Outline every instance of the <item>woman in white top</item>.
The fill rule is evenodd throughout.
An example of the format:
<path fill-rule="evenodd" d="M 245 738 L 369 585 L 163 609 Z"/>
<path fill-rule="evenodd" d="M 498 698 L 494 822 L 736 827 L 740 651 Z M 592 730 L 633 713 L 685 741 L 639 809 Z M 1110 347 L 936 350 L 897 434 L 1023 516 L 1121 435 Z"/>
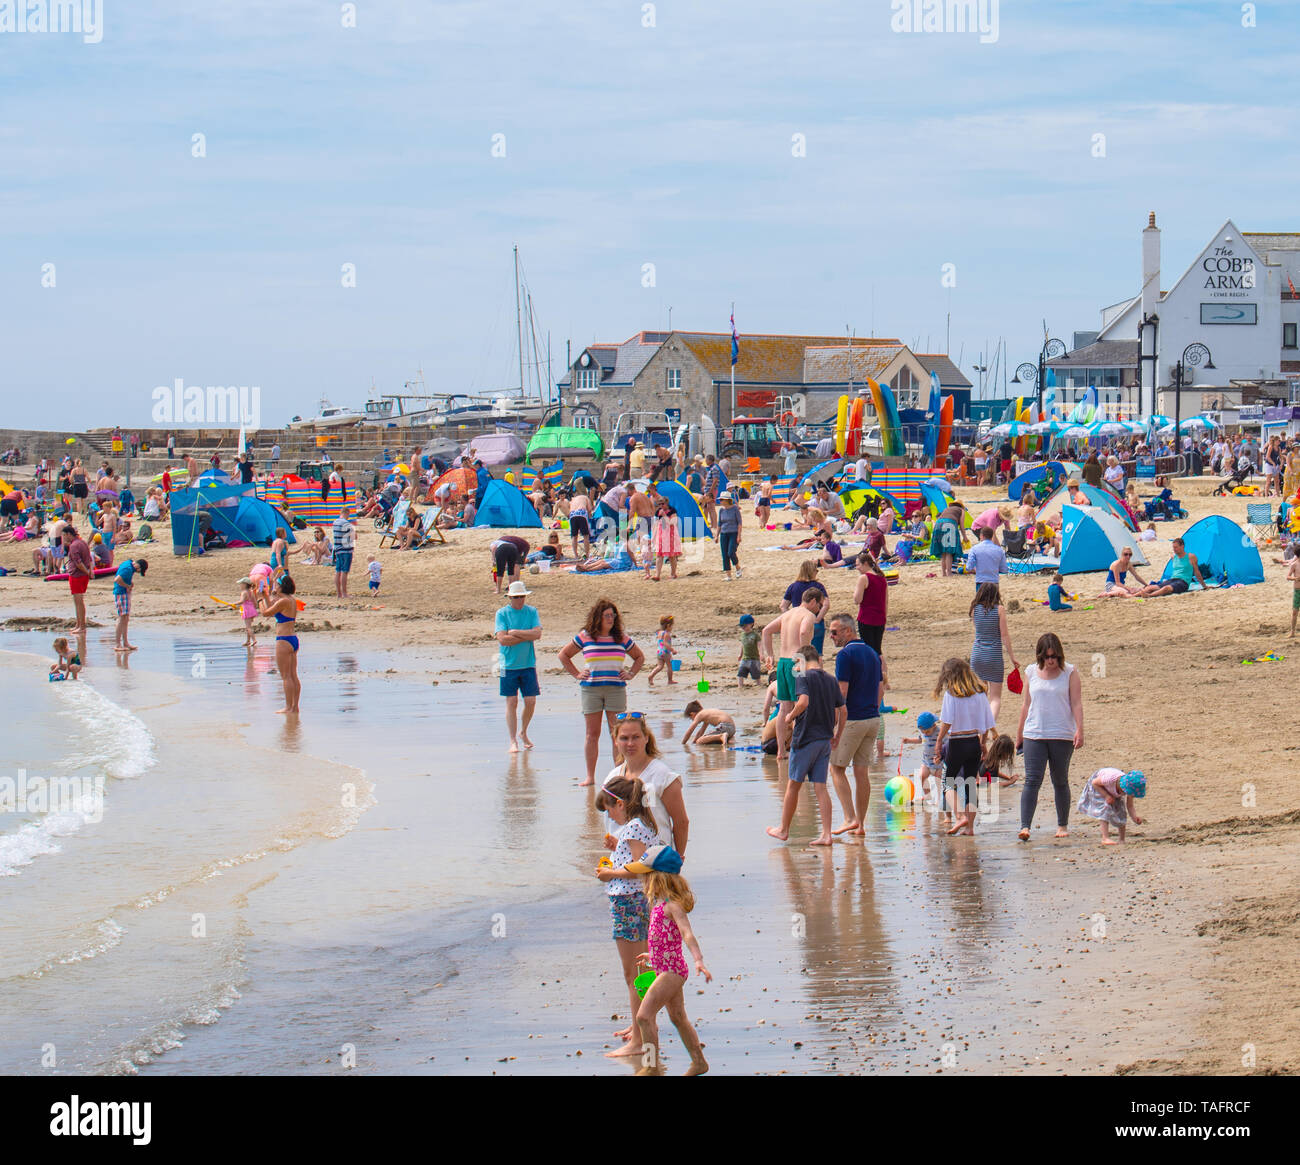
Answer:
<path fill-rule="evenodd" d="M 951 812 L 953 820 L 949 835 L 973 835 L 977 806 L 977 794 L 981 763 L 986 748 L 996 731 L 985 682 L 978 677 L 965 660 L 953 656 L 942 666 L 933 695 L 942 698 L 935 748 L 937 755 L 945 755 L 941 750 L 946 739 L 947 746 L 942 782 L 947 807 L 942 819 L 946 822 Z M 962 809 L 958 810 L 958 788 L 962 795 Z"/>
<path fill-rule="evenodd" d="M 1068 818 L 1070 806 L 1069 765 L 1074 750 L 1083 746 L 1084 736 L 1080 678 L 1074 666 L 1066 662 L 1062 644 L 1058 636 L 1049 632 L 1040 637 L 1036 646 L 1036 665 L 1032 665 L 1024 672 L 1024 696 L 1017 734 L 1017 748 L 1023 745 L 1025 782 L 1021 796 L 1021 827 L 1018 837 L 1028 841 L 1044 773 L 1050 766 L 1058 823 L 1055 837 L 1068 837 Z"/>
<path fill-rule="evenodd" d="M 1124 471 L 1118 459 L 1114 455 L 1107 457 L 1107 467 L 1103 475 L 1104 481 L 1118 494 L 1122 495 L 1124 491 L 1125 479 Z"/>
<path fill-rule="evenodd" d="M 620 763 L 605 778 L 626 777 L 639 779 L 645 787 L 645 803 L 654 817 L 658 843 L 672 845 L 684 859 L 689 832 L 689 819 L 685 809 L 680 775 L 673 772 L 661 758 L 653 734 L 641 712 L 626 712 L 616 716 L 614 739 L 615 756 Z"/>

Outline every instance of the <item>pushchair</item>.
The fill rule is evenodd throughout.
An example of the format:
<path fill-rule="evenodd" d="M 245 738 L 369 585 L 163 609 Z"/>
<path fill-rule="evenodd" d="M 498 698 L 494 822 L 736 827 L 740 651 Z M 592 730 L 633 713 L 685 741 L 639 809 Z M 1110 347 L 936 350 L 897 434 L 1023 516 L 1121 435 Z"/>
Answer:
<path fill-rule="evenodd" d="M 1247 484 L 1252 474 L 1252 466 L 1250 460 L 1245 457 L 1240 457 L 1237 462 L 1236 467 L 1229 477 L 1225 478 L 1214 490 L 1214 496 L 1225 496 L 1236 488 Z"/>

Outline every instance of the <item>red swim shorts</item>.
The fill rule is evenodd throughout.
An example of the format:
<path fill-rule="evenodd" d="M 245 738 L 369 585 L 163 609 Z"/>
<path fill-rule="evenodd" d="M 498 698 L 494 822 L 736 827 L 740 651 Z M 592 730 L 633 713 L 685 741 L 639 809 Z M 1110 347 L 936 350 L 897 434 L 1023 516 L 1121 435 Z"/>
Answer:
<path fill-rule="evenodd" d="M 68 581 L 71 594 L 76 595 L 85 594 L 88 588 L 89 576 L 84 575 L 70 577 Z"/>

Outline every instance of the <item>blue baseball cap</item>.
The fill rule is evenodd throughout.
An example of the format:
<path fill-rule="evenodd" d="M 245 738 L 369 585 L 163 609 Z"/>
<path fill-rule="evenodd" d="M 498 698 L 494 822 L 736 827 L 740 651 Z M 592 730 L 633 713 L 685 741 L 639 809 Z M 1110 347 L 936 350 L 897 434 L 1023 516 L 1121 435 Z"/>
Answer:
<path fill-rule="evenodd" d="M 656 845 L 648 848 L 639 860 L 627 863 L 625 867 L 630 874 L 648 874 L 654 872 L 673 874 L 679 873 L 684 862 L 680 855 L 671 845 Z"/>
<path fill-rule="evenodd" d="M 937 723 L 937 719 L 933 713 L 926 711 L 918 715 L 916 723 L 918 728 L 924 730 L 928 730 Z"/>
<path fill-rule="evenodd" d="M 743 614 L 739 620 L 739 625 L 744 626 L 752 624 L 755 622 L 754 617 L 750 614 Z"/>

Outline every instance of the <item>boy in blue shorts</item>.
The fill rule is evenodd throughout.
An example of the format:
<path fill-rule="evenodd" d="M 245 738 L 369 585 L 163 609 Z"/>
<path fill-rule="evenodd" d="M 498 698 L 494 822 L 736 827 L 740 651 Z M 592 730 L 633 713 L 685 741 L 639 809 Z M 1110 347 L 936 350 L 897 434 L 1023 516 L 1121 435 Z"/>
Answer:
<path fill-rule="evenodd" d="M 509 753 L 518 753 L 520 740 L 525 750 L 534 747 L 526 732 L 534 714 L 536 698 L 540 690 L 536 667 L 535 643 L 541 636 L 540 616 L 536 608 L 524 602 L 530 592 L 521 580 L 510 584 L 507 593 L 509 605 L 498 610 L 495 621 L 495 637 L 500 645 L 501 666 L 500 695 L 506 699 L 506 718 L 510 740 Z M 525 699 L 522 727 L 517 727 L 519 695 Z"/>
<path fill-rule="evenodd" d="M 796 660 L 801 669 L 795 680 L 796 699 L 791 714 L 797 718 L 792 736 L 787 785 L 785 792 L 781 826 L 768 828 L 766 832 L 777 840 L 788 841 L 790 827 L 796 811 L 800 791 L 805 781 L 811 782 L 815 791 L 822 824 L 821 833 L 809 844 L 819 846 L 832 845 L 831 827 L 832 819 L 831 799 L 826 783 L 831 753 L 844 729 L 847 714 L 844 696 L 837 680 L 822 669 L 820 654 L 809 644 L 798 649 Z"/>

